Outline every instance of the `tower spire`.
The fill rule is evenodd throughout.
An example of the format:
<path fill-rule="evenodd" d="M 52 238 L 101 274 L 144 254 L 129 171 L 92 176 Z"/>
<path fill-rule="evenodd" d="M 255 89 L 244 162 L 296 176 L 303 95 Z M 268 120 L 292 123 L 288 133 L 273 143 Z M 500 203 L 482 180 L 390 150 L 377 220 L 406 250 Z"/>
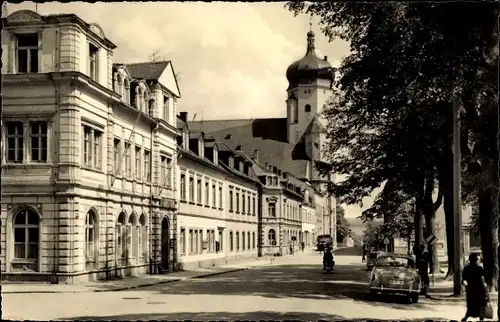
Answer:
<path fill-rule="evenodd" d="M 313 31 L 312 30 L 312 15 L 309 22 L 310 28 L 310 29 L 308 33 L 307 34 L 307 51 L 306 55 L 309 54 L 315 54 L 315 35 Z"/>

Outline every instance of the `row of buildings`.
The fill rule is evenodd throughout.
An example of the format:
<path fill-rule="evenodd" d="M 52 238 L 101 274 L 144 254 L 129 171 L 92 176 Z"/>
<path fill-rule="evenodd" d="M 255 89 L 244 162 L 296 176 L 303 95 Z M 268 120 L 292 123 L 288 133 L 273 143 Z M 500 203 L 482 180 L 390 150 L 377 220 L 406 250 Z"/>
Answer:
<path fill-rule="evenodd" d="M 315 170 L 314 163 L 322 160 L 320 150 L 325 139 L 321 130 L 322 120 L 317 116 L 329 92 L 333 75 L 326 58 L 319 59 L 314 52 L 314 32 L 308 32 L 306 55 L 287 69 L 287 119 L 223 120 L 199 122 L 189 121 L 187 113 L 177 110 L 181 95 L 171 61 L 120 64 L 113 60 L 115 46 L 97 24 L 87 23 L 74 14 L 43 15 L 24 9 L 3 18 L 2 43 L 3 108 L 2 125 L 2 187 L 0 255 L 2 278 L 14 280 L 49 280 L 53 282 L 71 283 L 79 280 L 100 279 L 148 273 L 153 274 L 202 266 L 220 265 L 231 261 L 283 253 L 304 243 L 306 247 L 313 247 L 317 235 L 330 234 L 335 242 L 335 199 L 324 191 L 331 178 L 322 176 Z"/>

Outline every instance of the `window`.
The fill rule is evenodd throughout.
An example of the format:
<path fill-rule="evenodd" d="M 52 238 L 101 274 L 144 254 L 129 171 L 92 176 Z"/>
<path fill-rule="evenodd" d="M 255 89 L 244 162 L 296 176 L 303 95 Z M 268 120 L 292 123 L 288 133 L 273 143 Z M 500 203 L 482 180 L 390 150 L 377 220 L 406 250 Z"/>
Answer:
<path fill-rule="evenodd" d="M 180 181 L 180 199 L 182 200 L 186 200 L 186 178 L 185 174 L 181 174 Z"/>
<path fill-rule="evenodd" d="M 169 122 L 169 97 L 165 96 L 164 95 L 163 110 L 163 119 L 167 122 Z"/>
<path fill-rule="evenodd" d="M 98 48 L 94 45 L 89 43 L 89 75 L 92 80 L 97 81 L 98 81 Z"/>
<path fill-rule="evenodd" d="M 122 156 L 121 155 L 120 139 L 116 138 L 114 140 L 113 150 L 114 156 L 114 171 L 115 175 L 120 175 L 121 173 L 121 167 L 120 160 Z"/>
<path fill-rule="evenodd" d="M 212 186 L 212 207 L 216 207 L 216 202 L 217 198 L 216 191 L 216 186 L 214 183 Z"/>
<path fill-rule="evenodd" d="M 240 251 L 239 250 L 240 245 L 239 232 L 236 232 L 236 251 Z"/>
<path fill-rule="evenodd" d="M 30 124 L 31 152 L 31 162 L 47 162 L 47 122 L 33 122 Z"/>
<path fill-rule="evenodd" d="M 186 254 L 186 243 L 185 238 L 186 232 L 185 228 L 181 228 L 180 239 L 180 255 L 182 256 Z"/>
<path fill-rule="evenodd" d="M 256 205 L 255 203 L 256 199 L 254 196 L 252 199 L 252 208 L 253 212 L 252 212 L 254 216 L 256 213 Z"/>
<path fill-rule="evenodd" d="M 231 189 L 229 192 L 229 211 L 231 211 L 232 213 L 233 209 L 233 192 Z"/>
<path fill-rule="evenodd" d="M 137 227 L 136 216 L 133 212 L 129 218 L 127 228 L 127 257 L 130 258 L 137 259 L 138 257 L 138 239 L 136 225 Z"/>
<path fill-rule="evenodd" d="M 149 182 L 151 181 L 151 171 L 150 167 L 151 163 L 150 156 L 150 151 L 144 149 L 144 179 Z"/>
<path fill-rule="evenodd" d="M 38 38 L 38 34 L 18 34 L 17 37 L 17 73 L 38 73 L 38 46 L 39 42 Z"/>
<path fill-rule="evenodd" d="M 276 217 L 276 209 L 275 204 L 274 202 L 270 202 L 268 205 L 268 215 L 272 217 Z"/>
<path fill-rule="evenodd" d="M 39 215 L 30 209 L 26 209 L 17 213 L 13 221 L 14 223 L 14 259 L 28 260 L 30 262 L 37 262 L 39 254 Z M 35 266 L 30 268 L 37 270 Z"/>
<path fill-rule="evenodd" d="M 96 245 L 97 237 L 96 233 L 97 231 L 96 222 L 96 217 L 94 212 L 90 211 L 86 213 L 85 226 L 85 253 L 86 263 L 95 263 L 96 257 Z M 87 267 L 92 269 L 93 267 Z"/>
<path fill-rule="evenodd" d="M 219 187 L 219 208 L 221 208 L 222 210 L 223 206 L 223 191 L 222 187 Z"/>
<path fill-rule="evenodd" d="M 251 237 L 250 232 L 247 232 L 247 245 L 249 251 L 251 248 Z"/>
<path fill-rule="evenodd" d="M 23 122 L 6 122 L 7 132 L 7 161 L 15 163 L 21 163 L 23 159 L 23 145 L 24 141 L 23 136 Z"/>
<path fill-rule="evenodd" d="M 189 179 L 189 200 L 190 202 L 194 202 L 194 179 L 195 178 L 191 177 Z"/>
<path fill-rule="evenodd" d="M 198 204 L 201 204 L 202 202 L 202 183 L 201 179 L 198 179 L 197 182 L 197 195 L 196 199 Z"/>
<path fill-rule="evenodd" d="M 137 232 L 137 240 L 138 246 L 137 246 L 139 253 L 139 258 L 141 262 L 144 262 L 148 257 L 148 237 L 146 223 L 146 217 L 143 213 L 139 219 L 139 224 L 136 228 Z"/>
<path fill-rule="evenodd" d="M 125 160 L 125 168 L 127 177 L 130 178 L 132 177 L 132 166 L 131 168 L 132 162 L 132 153 L 131 144 L 129 143 L 125 143 L 125 149 L 126 153 Z"/>
<path fill-rule="evenodd" d="M 255 232 L 252 232 L 252 249 L 255 249 L 256 247 L 256 245 Z"/>
<path fill-rule="evenodd" d="M 102 136 L 102 132 L 88 126 L 83 126 L 83 164 L 88 167 L 92 167 L 97 169 L 101 169 L 102 154 L 101 147 Z"/>
<path fill-rule="evenodd" d="M 198 236 L 198 230 L 194 230 L 194 246 L 193 253 L 196 254 L 197 254 L 199 249 Z"/>
<path fill-rule="evenodd" d="M 205 205 L 208 206 L 209 206 L 210 202 L 209 193 L 210 193 L 209 186 L 209 182 L 205 182 Z"/>
<path fill-rule="evenodd" d="M 223 232 L 224 231 L 220 230 L 218 232 L 219 251 L 223 251 L 224 247 L 223 238 Z"/>
<path fill-rule="evenodd" d="M 242 214 L 245 214 L 246 206 L 245 208 L 246 203 L 245 202 L 246 198 L 244 193 L 242 193 Z"/>
<path fill-rule="evenodd" d="M 305 112 L 311 112 L 311 105 L 307 104 L 305 106 Z"/>
<path fill-rule="evenodd" d="M 119 216 L 117 221 L 116 230 L 116 256 L 118 260 L 122 265 L 125 263 L 127 250 L 126 247 L 127 246 L 126 241 L 126 232 L 125 219 L 125 215 L 122 211 Z"/>
<path fill-rule="evenodd" d="M 240 198 L 239 193 L 236 193 L 236 210 L 237 214 L 240 210 L 239 207 L 240 209 Z"/>
<path fill-rule="evenodd" d="M 141 179 L 141 148 L 139 147 L 135 147 L 135 178 L 139 180 Z"/>
<path fill-rule="evenodd" d="M 251 198 L 249 194 L 248 199 L 248 210 L 247 212 L 250 216 L 251 212 Z"/>
<path fill-rule="evenodd" d="M 270 229 L 268 233 L 268 239 L 271 245 L 275 245 L 276 238 L 276 234 L 274 229 Z"/>
<path fill-rule="evenodd" d="M 245 251 L 245 232 L 242 232 L 242 251 Z"/>
<path fill-rule="evenodd" d="M 169 187 L 171 186 L 171 171 L 172 163 L 171 165 L 172 160 L 169 158 L 165 156 L 161 156 L 161 184 L 166 186 Z"/>
<path fill-rule="evenodd" d="M 292 113 L 293 117 L 292 122 L 295 123 L 299 122 L 298 121 L 298 107 L 299 106 L 295 105 L 294 104 Z"/>
<path fill-rule="evenodd" d="M 194 253 L 194 234 L 192 229 L 190 229 L 189 232 L 189 253 L 192 254 Z"/>
<path fill-rule="evenodd" d="M 233 252 L 234 250 L 234 246 L 233 233 L 231 230 L 229 234 L 230 244 L 230 251 Z"/>

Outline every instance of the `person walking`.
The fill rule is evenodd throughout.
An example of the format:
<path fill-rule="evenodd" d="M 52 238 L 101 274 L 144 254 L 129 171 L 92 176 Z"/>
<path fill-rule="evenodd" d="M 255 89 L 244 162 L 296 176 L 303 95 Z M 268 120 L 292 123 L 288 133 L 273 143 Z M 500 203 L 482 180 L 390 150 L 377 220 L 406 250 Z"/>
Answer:
<path fill-rule="evenodd" d="M 427 295 L 427 293 L 430 281 L 429 278 L 429 254 L 426 249 L 425 245 L 420 245 L 419 249 L 418 264 L 417 268 L 422 282 L 422 290 L 424 295 Z"/>
<path fill-rule="evenodd" d="M 363 264 L 366 260 L 367 247 L 365 243 L 363 243 L 362 248 L 362 262 Z"/>
<path fill-rule="evenodd" d="M 489 305 L 489 293 L 486 281 L 484 275 L 484 270 L 478 263 L 478 258 L 477 254 L 473 253 L 469 257 L 469 263 L 464 267 L 462 275 L 462 283 L 466 289 L 466 302 L 467 310 L 465 316 L 461 321 L 465 321 L 470 317 L 479 317 L 480 322 L 484 320 L 484 317 L 482 313 Z"/>

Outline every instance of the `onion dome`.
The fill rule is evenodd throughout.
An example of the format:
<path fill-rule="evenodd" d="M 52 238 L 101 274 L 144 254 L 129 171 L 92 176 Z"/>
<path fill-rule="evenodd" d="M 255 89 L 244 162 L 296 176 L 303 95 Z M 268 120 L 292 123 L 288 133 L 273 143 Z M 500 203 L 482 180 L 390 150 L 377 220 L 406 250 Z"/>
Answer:
<path fill-rule="evenodd" d="M 288 90 L 302 84 L 310 84 L 319 79 L 327 80 L 333 83 L 334 77 L 334 70 L 328 61 L 326 55 L 323 60 L 316 56 L 315 49 L 315 34 L 311 29 L 307 34 L 307 51 L 305 56 L 299 60 L 291 64 L 287 69 L 286 76 L 289 83 Z"/>

